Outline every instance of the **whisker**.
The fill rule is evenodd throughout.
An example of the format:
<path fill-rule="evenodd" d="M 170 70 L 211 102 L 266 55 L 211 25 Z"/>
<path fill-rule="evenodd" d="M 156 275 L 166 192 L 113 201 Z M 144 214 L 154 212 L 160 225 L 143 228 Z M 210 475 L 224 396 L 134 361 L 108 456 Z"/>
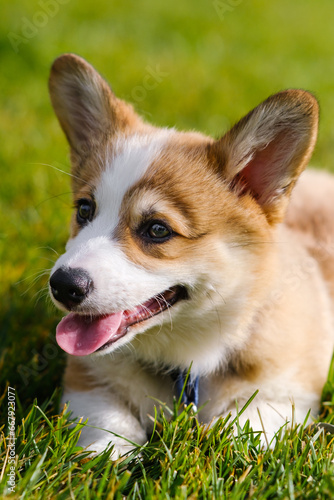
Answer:
<path fill-rule="evenodd" d="M 27 277 L 20 280 L 14 283 L 15 286 L 20 284 L 36 276 L 36 275 L 40 275 L 41 276 L 45 274 L 47 270 L 40 270 L 35 273 L 32 274 Z"/>
<path fill-rule="evenodd" d="M 72 194 L 72 191 L 67 191 L 67 192 L 55 195 L 52 196 L 45 199 L 36 205 L 35 204 L 35 208 L 41 207 L 40 206 L 48 201 L 52 200 L 57 198 L 60 199 L 60 197 L 65 195 Z M 69 205 L 68 203 L 64 201 L 64 205 L 68 206 Z M 61 201 L 63 201 L 62 199 Z"/>
<path fill-rule="evenodd" d="M 157 298 L 158 297 L 161 297 L 162 301 L 166 304 L 166 310 L 168 311 L 170 322 L 170 327 L 172 332 L 173 328 L 173 325 L 171 312 L 168 303 L 165 298 L 162 294 L 158 294 Z M 161 310 L 161 312 L 164 312 L 162 309 Z M 167 290 L 170 291 L 170 289 Z M 158 301 L 159 303 L 159 300 Z"/>
<path fill-rule="evenodd" d="M 42 256 L 40 258 L 49 261 L 47 262 L 52 262 L 50 263 L 55 264 L 56 260 L 46 257 Z M 50 270 L 51 272 L 51 269 Z"/>
<path fill-rule="evenodd" d="M 214 310 L 217 316 L 219 327 L 219 331 L 222 332 L 222 330 L 221 317 L 217 308 L 215 305 L 211 295 L 211 291 L 209 290 L 208 289 L 205 293 L 205 294 L 209 299 L 214 307 Z M 213 291 L 219 295 L 222 299 L 225 304 L 226 302 L 219 292 L 214 288 L 213 287 Z"/>
<path fill-rule="evenodd" d="M 33 276 L 35 276 L 32 280 L 29 287 L 20 295 L 23 297 L 25 295 L 32 289 L 36 282 L 44 276 L 48 276 L 50 272 L 50 270 L 45 270 L 43 271 L 38 273 L 37 276 L 35 274 L 26 279 L 30 279 Z M 21 283 L 26 280 L 20 280 L 22 281 L 17 283 L 17 284 Z"/>
<path fill-rule="evenodd" d="M 241 243 L 235 244 L 228 245 L 231 247 L 229 248 L 234 248 L 251 246 L 268 245 L 272 245 L 277 244 L 277 242 L 271 241 L 250 241 Z"/>
<path fill-rule="evenodd" d="M 36 283 L 42 276 L 41 276 L 37 278 L 36 278 L 29 287 L 28 289 L 24 291 L 21 295 L 21 297 L 23 297 L 29 293 L 32 288 L 33 288 Z"/>
<path fill-rule="evenodd" d="M 50 250 L 55 253 L 57 257 L 59 256 L 59 252 L 58 252 L 53 248 L 49 246 L 45 246 L 47 247 L 38 247 L 37 250 Z"/>
<path fill-rule="evenodd" d="M 226 300 L 225 299 L 219 291 L 213 286 L 212 287 L 213 291 L 220 297 L 224 304 L 226 304 Z M 210 293 L 210 289 L 208 292 Z"/>
<path fill-rule="evenodd" d="M 74 179 L 76 179 L 82 182 L 82 178 L 79 176 L 77 176 L 70 172 L 68 172 L 59 168 L 54 165 L 45 163 L 41 163 L 40 162 L 36 163 L 28 163 L 32 165 L 37 165 L 46 166 L 51 168 L 70 177 Z M 86 181 L 86 184 L 93 189 L 96 187 Z"/>
<path fill-rule="evenodd" d="M 46 298 L 49 295 L 48 290 L 48 286 L 46 286 L 36 292 L 33 296 L 32 299 L 36 299 L 35 302 L 35 307 L 36 307 L 38 303 L 42 298 Z M 37 300 L 36 298 L 37 296 Z"/>
<path fill-rule="evenodd" d="M 64 170 L 60 169 L 60 168 L 55 166 L 55 165 L 39 162 L 30 162 L 29 165 L 35 165 L 46 166 L 51 168 L 59 172 L 69 176 L 72 177 L 73 177 L 73 174 Z"/>

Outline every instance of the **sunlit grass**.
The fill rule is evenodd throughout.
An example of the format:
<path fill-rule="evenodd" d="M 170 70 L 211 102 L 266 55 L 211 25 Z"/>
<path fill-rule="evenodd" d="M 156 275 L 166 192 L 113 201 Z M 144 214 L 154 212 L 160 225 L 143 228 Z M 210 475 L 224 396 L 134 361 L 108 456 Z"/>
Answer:
<path fill-rule="evenodd" d="M 59 391 L 51 397 L 55 389 L 61 386 L 64 358 L 54 342 L 55 325 L 60 316 L 47 299 L 47 273 L 65 244 L 72 205 L 69 189 L 69 165 L 67 145 L 50 105 L 47 90 L 48 71 L 53 59 L 62 52 L 72 51 L 86 57 L 110 82 L 118 96 L 129 99 L 146 119 L 158 124 L 200 130 L 217 136 L 267 96 L 283 88 L 296 87 L 313 91 L 320 101 L 321 116 L 319 140 L 312 163 L 332 170 L 334 134 L 332 119 L 334 104 L 333 25 L 334 5 L 330 0 L 289 2 L 285 0 L 241 2 L 172 1 L 167 2 L 107 0 L 54 2 L 56 12 L 47 14 L 39 2 L 6 0 L 1 4 L 0 37 L 1 70 L 0 75 L 0 214 L 0 326 L 0 374 L 3 399 L 0 416 L 2 439 L 7 432 L 6 383 L 16 388 L 17 398 L 17 494 L 27 498 L 90 498 L 122 498 L 125 494 L 132 498 L 196 498 L 299 498 L 333 498 L 333 438 L 318 429 L 294 430 L 284 435 L 274 451 L 262 452 L 259 447 L 259 437 L 245 431 L 234 439 L 221 421 L 211 431 L 200 427 L 188 410 L 178 415 L 173 411 L 171 424 L 161 415 L 155 437 L 141 452 L 141 459 L 136 458 L 136 452 L 120 464 L 110 464 L 107 453 L 92 461 L 87 461 L 86 453 L 75 445 L 77 437 L 64 415 L 58 416 Z M 324 421 L 333 422 L 334 373 L 324 390 Z M 145 76 L 152 71 L 158 74 L 155 89 L 145 89 Z M 11 32 L 23 39 L 14 51 Z M 7 494 L 4 468 L 0 494 Z M 2 441 L 1 456 L 5 461 L 6 447 Z M 224 16 L 217 6 L 228 5 Z M 40 11 L 46 20 L 42 27 Z"/>

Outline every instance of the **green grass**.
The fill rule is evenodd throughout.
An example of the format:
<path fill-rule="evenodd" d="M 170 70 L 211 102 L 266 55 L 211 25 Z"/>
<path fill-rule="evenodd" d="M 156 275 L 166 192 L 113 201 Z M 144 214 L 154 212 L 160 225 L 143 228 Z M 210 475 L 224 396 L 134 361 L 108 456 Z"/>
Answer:
<path fill-rule="evenodd" d="M 105 455 L 87 461 L 87 454 L 75 445 L 77 437 L 64 415 L 58 416 L 59 392 L 64 360 L 54 341 L 55 326 L 60 317 L 46 297 L 47 270 L 64 247 L 71 210 L 68 176 L 57 170 L 69 171 L 67 145 L 50 106 L 47 91 L 47 79 L 51 61 L 62 52 L 73 51 L 87 58 L 109 80 L 117 94 L 132 101 L 140 113 L 154 123 L 198 130 L 218 135 L 259 102 L 280 89 L 291 87 L 305 88 L 314 92 L 320 101 L 321 117 L 319 139 L 312 163 L 333 170 L 334 128 L 332 124 L 334 105 L 333 25 L 334 5 L 331 0 L 263 1 L 216 2 L 171 0 L 167 2 L 104 0 L 63 2 L 55 14 L 44 15 L 40 2 L 24 0 L 4 0 L 1 5 L 0 36 L 1 69 L 0 74 L 0 211 L 0 285 L 1 297 L 0 320 L 0 381 L 3 400 L 0 411 L 1 446 L 0 457 L 5 462 L 7 426 L 7 383 L 17 391 L 16 421 L 16 497 L 35 498 L 154 498 L 274 498 L 332 498 L 334 494 L 333 436 L 317 429 L 296 429 L 285 433 L 274 451 L 262 452 L 259 447 L 259 438 L 246 430 L 236 439 L 231 435 L 228 422 L 219 422 L 211 431 L 200 427 L 190 412 L 172 409 L 171 422 L 159 414 L 156 433 L 137 459 L 136 452 L 121 463 L 111 464 Z M 334 372 L 324 390 L 323 421 L 334 422 Z M 145 89 L 145 75 L 158 68 L 162 75 L 155 89 Z M 25 36 L 30 35 L 14 50 L 8 35 Z M 0 487 L 1 496 L 7 496 L 6 484 L 7 460 Z M 230 6 L 223 15 L 214 6 Z"/>
<path fill-rule="evenodd" d="M 17 498 L 40 499 L 57 497 L 61 499 L 74 498 L 122 498 L 126 496 L 131 499 L 166 498 L 240 499 L 245 498 L 297 498 L 312 499 L 333 498 L 334 492 L 333 435 L 318 427 L 311 429 L 300 426 L 289 431 L 282 430 L 280 438 L 273 450 L 265 451 L 261 450 L 259 434 L 254 434 L 247 424 L 234 437 L 232 430 L 233 421 L 221 419 L 210 429 L 199 424 L 190 407 L 180 410 L 176 401 L 173 410 L 167 409 L 156 417 L 156 429 L 151 439 L 145 446 L 137 448 L 122 461 L 114 463 L 109 460 L 110 448 L 97 457 L 88 458 L 88 453 L 76 446 L 80 424 L 70 428 L 66 414 L 51 416 L 52 411 L 47 412 L 48 405 L 59 401 L 59 393 L 55 393 L 51 399 L 40 407 L 36 402 L 29 408 L 17 429 L 17 483 L 16 492 Z M 1 481 L 0 494 L 6 496 L 6 481 Z"/>

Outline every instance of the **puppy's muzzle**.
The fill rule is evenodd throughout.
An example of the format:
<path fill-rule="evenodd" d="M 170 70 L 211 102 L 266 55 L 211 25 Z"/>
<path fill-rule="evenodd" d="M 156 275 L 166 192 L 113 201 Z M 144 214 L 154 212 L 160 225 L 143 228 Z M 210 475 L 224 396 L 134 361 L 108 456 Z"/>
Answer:
<path fill-rule="evenodd" d="M 88 273 L 83 268 L 73 268 L 61 267 L 53 273 L 50 279 L 50 284 L 51 292 L 55 300 L 61 303 L 69 310 L 73 309 L 84 301 L 84 300 L 89 294 L 93 288 L 93 282 Z"/>

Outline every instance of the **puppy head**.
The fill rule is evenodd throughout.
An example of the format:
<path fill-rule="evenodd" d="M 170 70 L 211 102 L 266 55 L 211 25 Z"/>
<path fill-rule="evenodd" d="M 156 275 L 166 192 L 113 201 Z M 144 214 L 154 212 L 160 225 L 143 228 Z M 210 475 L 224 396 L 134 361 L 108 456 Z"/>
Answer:
<path fill-rule="evenodd" d="M 50 94 L 55 111 L 71 147 L 73 196 L 76 209 L 73 217 L 71 235 L 64 254 L 57 261 L 50 279 L 51 296 L 58 307 L 70 312 L 58 326 L 57 339 L 61 347 L 72 355 L 106 354 L 129 343 L 145 358 L 186 367 L 192 361 L 197 369 L 215 369 L 227 349 L 235 349 L 245 340 L 240 333 L 252 314 L 252 303 L 257 300 L 267 278 L 272 251 L 262 243 L 271 239 L 272 228 L 283 219 L 289 196 L 296 180 L 310 158 L 316 140 L 318 108 L 313 96 L 301 90 L 289 90 L 270 97 L 251 112 L 218 141 L 195 133 L 184 133 L 153 127 L 143 122 L 129 105 L 117 99 L 105 81 L 87 62 L 75 55 L 67 54 L 55 60 L 50 77 Z M 206 348 L 211 356 L 202 355 Z"/>

